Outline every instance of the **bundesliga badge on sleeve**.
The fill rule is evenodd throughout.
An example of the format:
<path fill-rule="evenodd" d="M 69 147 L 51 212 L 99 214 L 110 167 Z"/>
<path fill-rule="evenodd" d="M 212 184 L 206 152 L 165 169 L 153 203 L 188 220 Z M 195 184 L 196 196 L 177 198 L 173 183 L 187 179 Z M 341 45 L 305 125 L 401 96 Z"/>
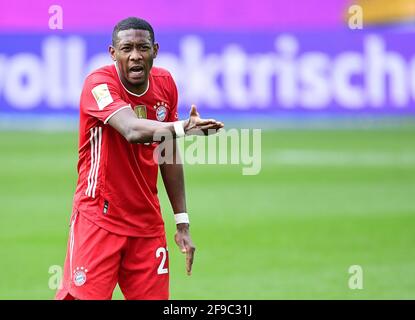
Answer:
<path fill-rule="evenodd" d="M 107 106 L 113 102 L 113 99 L 108 88 L 108 85 L 104 83 L 97 86 L 92 89 L 92 93 L 95 99 L 100 110 L 102 110 Z"/>

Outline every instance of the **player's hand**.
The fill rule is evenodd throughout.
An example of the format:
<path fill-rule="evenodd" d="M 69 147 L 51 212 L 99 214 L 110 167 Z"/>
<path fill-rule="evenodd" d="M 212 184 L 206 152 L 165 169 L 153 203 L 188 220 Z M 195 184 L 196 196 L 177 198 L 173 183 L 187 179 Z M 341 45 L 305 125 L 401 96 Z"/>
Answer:
<path fill-rule="evenodd" d="M 189 231 L 189 225 L 185 223 L 181 224 L 177 224 L 177 230 L 175 236 L 175 240 L 176 244 L 180 247 L 181 252 L 186 254 L 186 270 L 188 275 L 190 276 L 191 274 L 194 256 L 195 249 L 196 249 L 191 239 Z"/>
<path fill-rule="evenodd" d="M 223 123 L 214 119 L 204 119 L 200 118 L 200 115 L 197 110 L 195 105 L 192 105 L 189 117 L 185 122 L 184 126 L 184 130 L 187 135 L 208 135 L 216 133 L 220 129 L 224 127 Z"/>

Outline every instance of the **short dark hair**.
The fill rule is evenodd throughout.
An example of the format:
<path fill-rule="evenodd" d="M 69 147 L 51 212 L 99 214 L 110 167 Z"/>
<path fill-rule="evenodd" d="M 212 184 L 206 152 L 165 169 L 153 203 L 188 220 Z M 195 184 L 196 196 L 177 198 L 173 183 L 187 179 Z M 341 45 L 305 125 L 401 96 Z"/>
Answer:
<path fill-rule="evenodd" d="M 145 30 L 149 31 L 152 43 L 154 44 L 155 39 L 154 35 L 154 31 L 152 27 L 146 20 L 135 17 L 129 17 L 127 18 L 122 20 L 118 22 L 116 26 L 114 27 L 112 35 L 112 45 L 115 46 L 118 38 L 118 33 L 119 31 L 132 29 L 139 30 Z"/>

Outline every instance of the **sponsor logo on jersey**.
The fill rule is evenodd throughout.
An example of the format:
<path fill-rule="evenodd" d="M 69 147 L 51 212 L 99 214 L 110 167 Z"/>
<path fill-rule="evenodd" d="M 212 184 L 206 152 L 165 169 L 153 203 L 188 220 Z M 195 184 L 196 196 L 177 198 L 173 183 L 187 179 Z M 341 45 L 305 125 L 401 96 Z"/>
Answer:
<path fill-rule="evenodd" d="M 138 105 L 134 107 L 134 111 L 136 114 L 138 118 L 142 119 L 146 119 L 147 117 L 147 110 L 145 105 Z"/>
<path fill-rule="evenodd" d="M 83 267 L 77 267 L 74 272 L 73 279 L 74 284 L 77 286 L 81 286 L 86 283 L 87 277 L 86 273 L 87 275 L 88 270 Z"/>
<path fill-rule="evenodd" d="M 92 93 L 97 103 L 100 110 L 102 110 L 107 106 L 113 102 L 113 99 L 108 88 L 107 84 L 100 84 L 92 89 Z"/>

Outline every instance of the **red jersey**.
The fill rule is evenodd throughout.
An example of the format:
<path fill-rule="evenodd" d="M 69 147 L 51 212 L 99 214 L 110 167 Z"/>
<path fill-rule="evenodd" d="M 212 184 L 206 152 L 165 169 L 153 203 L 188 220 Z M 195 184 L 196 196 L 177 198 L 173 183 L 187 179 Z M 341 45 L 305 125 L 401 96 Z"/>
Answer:
<path fill-rule="evenodd" d="M 74 199 L 74 212 L 78 212 L 100 227 L 110 232 L 121 235 L 137 237 L 156 237 L 164 234 L 164 223 L 162 219 L 157 192 L 158 165 L 153 159 L 153 154 L 156 144 L 130 144 L 120 133 L 107 124 L 112 115 L 124 108 L 132 108 L 138 117 L 159 121 L 178 121 L 177 102 L 178 98 L 177 89 L 173 79 L 168 71 L 160 68 L 153 67 L 150 72 L 148 88 L 143 94 L 137 95 L 128 91 L 121 82 L 115 64 L 101 68 L 93 72 L 86 78 L 81 96 L 80 111 L 78 181 Z"/>

